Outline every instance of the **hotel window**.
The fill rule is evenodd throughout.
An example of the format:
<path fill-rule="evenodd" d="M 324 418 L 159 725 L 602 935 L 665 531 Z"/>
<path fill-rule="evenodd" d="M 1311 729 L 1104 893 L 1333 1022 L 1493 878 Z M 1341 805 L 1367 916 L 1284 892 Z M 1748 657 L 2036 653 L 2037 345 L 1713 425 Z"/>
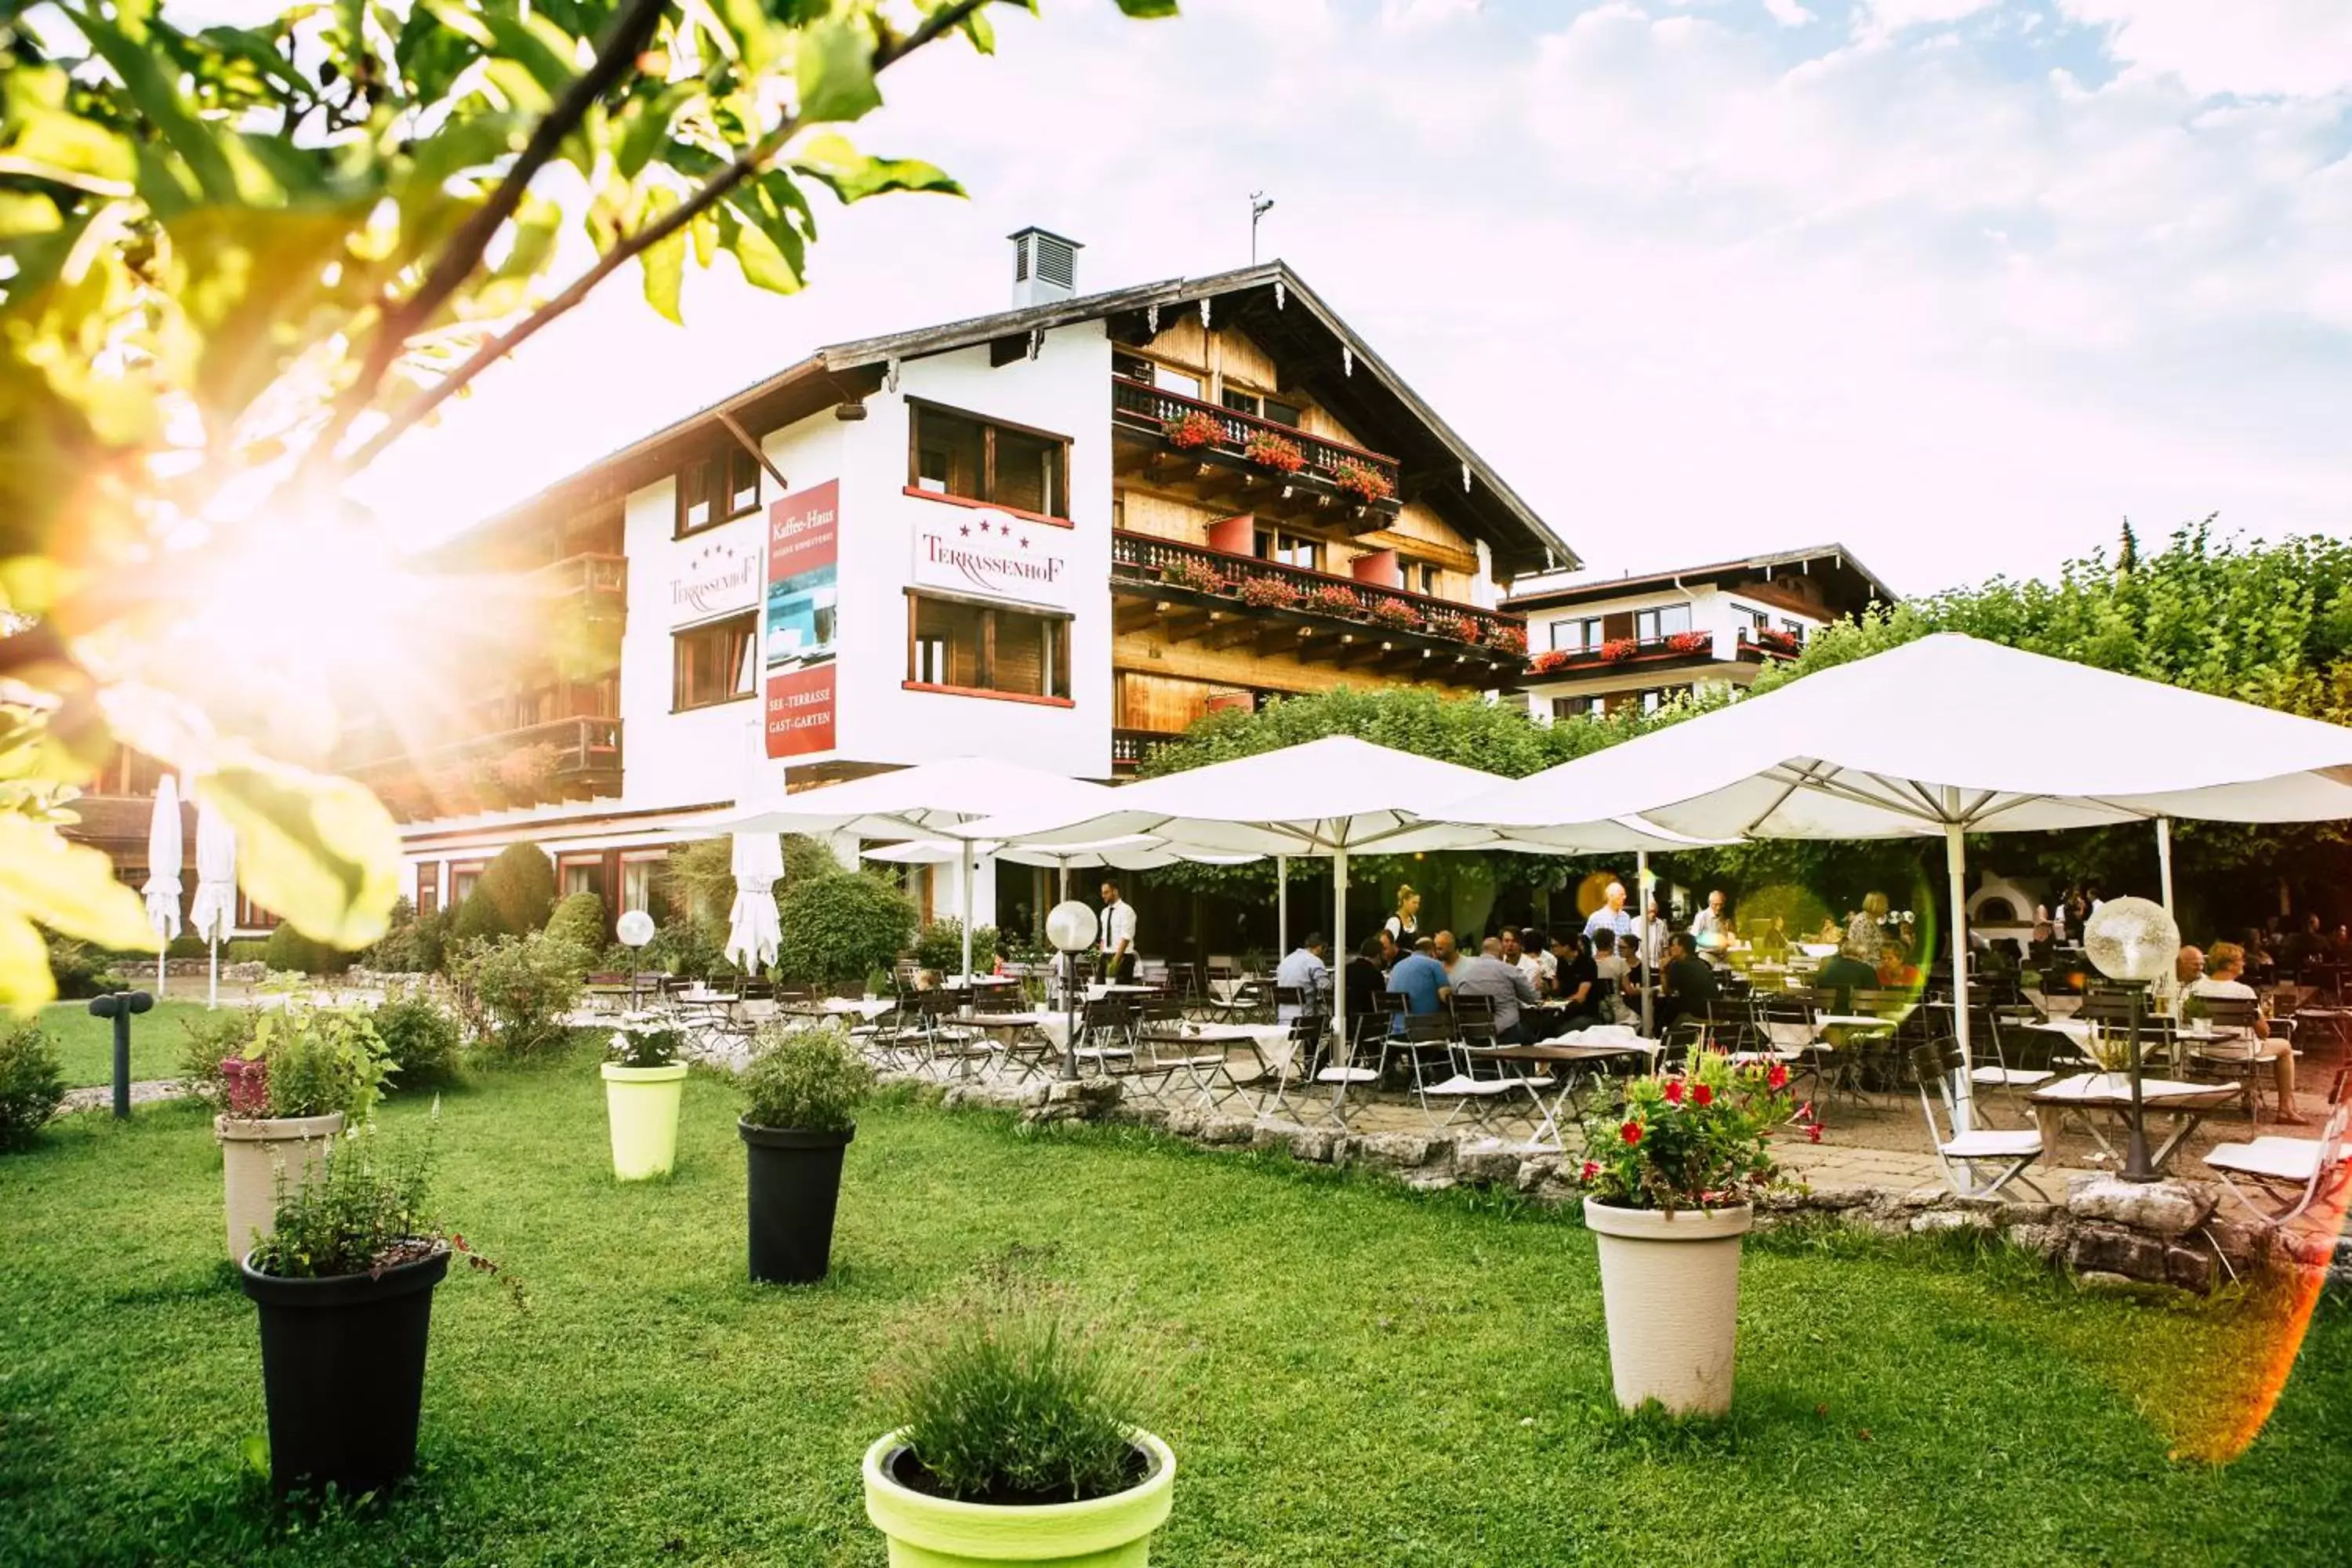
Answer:
<path fill-rule="evenodd" d="M 1554 651 L 1578 652 L 1597 649 L 1602 642 L 1602 623 L 1599 617 L 1556 621 L 1551 624 L 1551 647 Z"/>
<path fill-rule="evenodd" d="M 1441 568 L 1433 563 L 1405 559 L 1401 562 L 1401 586 L 1406 591 L 1430 597 L 1440 597 Z"/>
<path fill-rule="evenodd" d="M 625 855 L 621 865 L 619 913 L 641 910 L 652 912 L 655 881 L 659 868 L 667 858 L 666 853 Z"/>
<path fill-rule="evenodd" d="M 560 895 L 565 897 L 583 892 L 595 894 L 601 900 L 604 893 L 603 856 L 599 855 L 561 858 L 557 867 Z"/>
<path fill-rule="evenodd" d="M 1803 623 L 1790 619 L 1783 619 L 1780 624 L 1780 629 L 1801 644 L 1807 628 Z"/>
<path fill-rule="evenodd" d="M 1692 610 L 1687 602 L 1635 612 L 1635 637 L 1638 641 L 1648 642 L 1692 630 Z"/>
<path fill-rule="evenodd" d="M 1572 696 L 1551 699 L 1551 714 L 1556 721 L 1599 715 L 1604 711 L 1604 699 L 1597 696 Z"/>
<path fill-rule="evenodd" d="M 419 866 L 416 870 L 414 907 L 418 917 L 430 916 L 437 910 L 439 903 L 441 865 L 437 862 L 430 862 Z"/>
<path fill-rule="evenodd" d="M 755 689 L 751 654 L 756 634 L 757 611 L 747 613 L 681 630 L 673 635 L 673 711 L 682 711 L 752 697 Z"/>
<path fill-rule="evenodd" d="M 1306 570 L 1321 571 L 1323 560 L 1323 546 L 1321 542 L 1288 531 L 1260 529 L 1254 532 L 1254 553 L 1261 559 Z"/>
<path fill-rule="evenodd" d="M 941 597 L 909 595 L 908 683 L 1066 700 L 1069 698 L 1068 617 Z"/>
<path fill-rule="evenodd" d="M 452 865 L 449 871 L 450 884 L 449 888 L 450 904 L 453 909 L 463 904 L 473 890 L 484 868 L 483 863 L 478 862 L 463 865 Z"/>
<path fill-rule="evenodd" d="M 1200 398 L 1203 390 L 1202 379 L 1196 374 L 1154 364 L 1149 367 L 1148 378 L 1158 390 L 1196 399 Z"/>
<path fill-rule="evenodd" d="M 761 467 L 757 458 L 739 443 L 730 442 L 726 447 L 688 463 L 680 471 L 677 482 L 676 537 L 684 537 L 757 510 L 761 497 Z"/>
<path fill-rule="evenodd" d="M 1067 440 L 1064 437 L 998 424 L 924 404 L 912 404 L 909 488 L 1059 519 L 1069 517 L 1066 483 Z"/>
<path fill-rule="evenodd" d="M 1227 385 L 1222 395 L 1224 407 L 1294 428 L 1298 426 L 1302 415 L 1300 406 L 1290 402 Z"/>

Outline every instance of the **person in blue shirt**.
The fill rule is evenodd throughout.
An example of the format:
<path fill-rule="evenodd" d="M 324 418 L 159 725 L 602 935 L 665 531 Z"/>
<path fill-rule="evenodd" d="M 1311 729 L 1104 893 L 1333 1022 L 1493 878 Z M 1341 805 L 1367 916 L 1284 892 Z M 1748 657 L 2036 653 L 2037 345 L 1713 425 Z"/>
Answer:
<path fill-rule="evenodd" d="M 1605 902 L 1588 918 L 1583 931 L 1588 943 L 1594 943 L 1604 932 L 1612 942 L 1633 932 L 1636 926 L 1633 918 L 1626 909 L 1627 890 L 1621 882 L 1612 881 L 1605 889 Z"/>
<path fill-rule="evenodd" d="M 1388 973 L 1386 990 L 1405 996 L 1407 1014 L 1424 1015 L 1440 1012 L 1450 998 L 1450 986 L 1445 968 L 1433 956 L 1433 943 L 1428 937 L 1416 940 L 1412 951 L 1400 959 Z M 1402 1015 L 1392 1023 L 1391 1033 L 1403 1034 Z"/>

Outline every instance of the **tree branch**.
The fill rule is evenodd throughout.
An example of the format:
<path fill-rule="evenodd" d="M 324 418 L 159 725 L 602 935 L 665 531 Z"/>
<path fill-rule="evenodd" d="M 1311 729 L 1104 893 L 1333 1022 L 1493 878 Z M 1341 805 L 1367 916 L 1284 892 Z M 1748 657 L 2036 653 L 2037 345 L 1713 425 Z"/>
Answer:
<path fill-rule="evenodd" d="M 802 128 L 797 114 L 790 115 L 680 204 L 644 228 L 620 240 L 586 272 L 515 326 L 488 341 L 443 378 L 417 394 L 393 414 L 386 424 L 336 468 L 344 479 L 364 469 L 401 437 L 488 368 L 579 304 L 610 275 L 648 249 L 683 230 L 690 222 L 757 172 Z M 992 0 L 958 0 L 933 14 L 903 38 L 884 40 L 874 50 L 871 66 L 877 75 L 957 26 Z"/>
<path fill-rule="evenodd" d="M 407 342 L 476 270 L 493 238 L 518 208 L 532 179 L 549 163 L 598 100 L 635 62 L 658 24 L 667 0 L 629 0 L 626 8 L 615 17 L 588 69 L 575 79 L 533 129 L 525 145 L 488 200 L 458 227 L 415 291 L 383 313 L 358 375 L 341 395 L 304 466 L 327 460 L 353 419 L 369 405 L 384 374 Z"/>

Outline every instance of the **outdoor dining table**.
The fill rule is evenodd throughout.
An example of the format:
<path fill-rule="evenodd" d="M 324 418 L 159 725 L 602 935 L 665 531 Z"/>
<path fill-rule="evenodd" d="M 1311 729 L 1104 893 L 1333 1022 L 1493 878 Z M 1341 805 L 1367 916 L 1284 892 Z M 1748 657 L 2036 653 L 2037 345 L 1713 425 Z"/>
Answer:
<path fill-rule="evenodd" d="M 2078 1115 L 2087 1131 L 2109 1156 L 2120 1159 L 2091 1112 L 2104 1112 L 2127 1130 L 2131 1106 L 2130 1079 L 2125 1073 L 2080 1074 L 2047 1085 L 2029 1094 L 2042 1134 L 2045 1164 L 2055 1163 L 2058 1136 L 2070 1114 Z M 2162 1173 L 2179 1147 L 2210 1112 L 2231 1105 L 2243 1095 L 2242 1084 L 2193 1083 L 2142 1077 L 2141 1101 L 2146 1116 L 2164 1115 L 2174 1119 L 2173 1131 L 2151 1155 L 2152 1168 Z"/>
<path fill-rule="evenodd" d="M 1573 1093 L 1591 1065 L 1633 1055 L 1653 1059 L 1663 1047 L 1657 1039 L 1624 1038 L 1590 1043 L 1566 1044 L 1556 1042 L 1475 1048 L 1471 1054 L 1474 1059 L 1513 1061 L 1561 1068 L 1550 1104 L 1547 1105 L 1539 1094 L 1535 1096 L 1541 1124 L 1538 1137 L 1530 1142 L 1558 1151 L 1563 1146 L 1558 1120 L 1560 1112 L 1571 1107 Z"/>
<path fill-rule="evenodd" d="M 856 1016 L 868 1022 L 892 1010 L 897 1005 L 892 999 L 868 998 L 826 998 L 822 1000 L 779 1004 L 778 1012 L 798 1016 L 828 1017 Z"/>

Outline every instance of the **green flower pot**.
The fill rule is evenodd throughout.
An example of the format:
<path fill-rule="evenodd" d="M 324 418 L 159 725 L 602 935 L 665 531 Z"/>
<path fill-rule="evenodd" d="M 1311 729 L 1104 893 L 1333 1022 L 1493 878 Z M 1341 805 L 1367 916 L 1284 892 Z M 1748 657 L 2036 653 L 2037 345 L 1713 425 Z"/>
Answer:
<path fill-rule="evenodd" d="M 634 1068 L 606 1062 L 602 1069 L 606 1087 L 613 1163 L 616 1179 L 626 1182 L 669 1174 L 674 1165 L 679 1110 L 688 1067 L 682 1063 L 653 1068 Z"/>
<path fill-rule="evenodd" d="M 968 1565 L 1017 1563 L 1074 1568 L 1146 1568 L 1151 1536 L 1171 1512 L 1175 1466 L 1173 1451 L 1157 1436 L 1138 1430 L 1134 1442 L 1149 1456 L 1150 1471 L 1140 1484 L 1113 1496 L 1083 1501 L 1021 1507 L 973 1503 L 932 1497 L 900 1483 L 891 1470 L 905 1448 L 896 1432 L 878 1439 L 867 1451 L 863 1466 L 866 1514 L 887 1540 L 890 1568 L 964 1568 Z"/>

